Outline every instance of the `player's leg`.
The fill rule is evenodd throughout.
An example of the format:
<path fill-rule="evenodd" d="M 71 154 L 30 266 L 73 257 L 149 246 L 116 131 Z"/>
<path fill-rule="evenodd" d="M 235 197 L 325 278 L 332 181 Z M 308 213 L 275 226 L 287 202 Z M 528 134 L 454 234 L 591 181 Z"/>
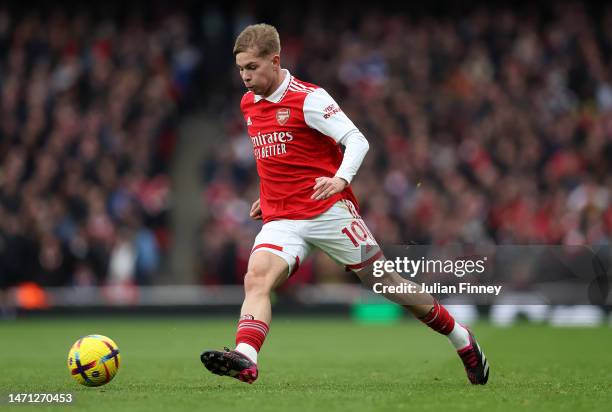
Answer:
<path fill-rule="evenodd" d="M 266 250 L 260 249 L 251 254 L 244 280 L 245 297 L 242 307 L 236 335 L 236 350 L 249 358 L 255 363 L 268 331 L 272 316 L 271 309 L 271 294 L 274 289 L 279 286 L 287 279 L 290 267 L 286 259 Z"/>
<path fill-rule="evenodd" d="M 249 260 L 248 268 L 244 278 L 244 284 L 245 298 L 243 302 L 240 315 L 242 319 L 248 319 L 253 318 L 269 324 L 271 320 L 271 306 L 270 295 L 273 290 L 280 285 L 287 279 L 288 275 L 289 266 L 286 260 L 275 254 L 267 250 L 260 249 L 253 252 Z"/>
<path fill-rule="evenodd" d="M 374 276 L 374 263 L 362 267 L 356 268 L 348 268 L 355 273 L 362 283 L 367 289 L 372 290 L 376 283 L 382 284 L 383 296 L 397 304 L 401 305 L 411 312 L 415 317 L 420 319 L 425 317 L 430 313 L 434 306 L 435 299 L 428 293 L 423 291 L 420 285 L 404 278 L 394 271 L 386 272 L 380 277 Z M 416 293 L 389 293 L 385 291 L 389 290 L 386 286 L 397 286 L 407 285 L 403 289 L 408 290 L 408 286 Z M 384 256 L 381 256 L 379 260 L 384 260 Z"/>
<path fill-rule="evenodd" d="M 385 259 L 373 236 L 350 202 L 342 200 L 322 215 L 314 219 L 308 230 L 307 240 L 324 251 L 333 259 L 345 265 L 347 269 L 353 271 L 367 287 L 371 288 L 375 282 L 388 286 L 413 285 L 415 293 L 396 294 L 386 293 L 385 297 L 405 307 L 416 317 L 433 330 L 448 337 L 464 363 L 469 378 L 472 383 L 485 384 L 488 378 L 488 363 L 470 331 L 454 320 L 451 314 L 429 294 L 421 290 L 420 286 L 403 278 L 395 271 L 387 272 L 381 277 L 373 277 L 374 261 Z"/>
<path fill-rule="evenodd" d="M 271 319 L 271 306 L 270 295 L 273 289 L 287 279 L 288 265 L 284 259 L 266 250 L 260 250 L 252 254 L 250 258 L 247 272 L 244 279 L 245 298 L 242 305 L 241 314 L 236 333 L 236 347 L 233 351 L 226 348 L 224 351 L 210 350 L 202 353 L 201 360 L 207 369 L 216 374 L 224 376 L 230 376 L 251 384 L 258 378 L 257 357 L 268 332 Z"/>
<path fill-rule="evenodd" d="M 265 224 L 255 241 L 255 245 L 251 254 L 244 280 L 245 297 L 242 307 L 236 335 L 236 347 L 233 351 L 226 348 L 222 351 L 210 350 L 202 353 L 201 360 L 210 371 L 216 374 L 233 377 L 248 383 L 252 383 L 258 378 L 257 357 L 268 333 L 271 320 L 271 305 L 270 296 L 272 291 L 286 280 L 297 268 L 299 262 L 305 258 L 309 251 L 309 245 L 295 232 L 295 223 L 288 221 L 279 221 Z"/>
<path fill-rule="evenodd" d="M 396 286 L 395 290 L 415 290 L 415 293 L 382 293 L 386 298 L 405 307 L 418 319 L 433 330 L 447 337 L 456 350 L 464 365 L 469 381 L 474 384 L 486 384 L 489 376 L 489 363 L 471 331 L 456 321 L 446 308 L 442 305 L 430 294 L 422 290 L 421 286 L 403 278 L 395 271 L 385 271 L 381 277 L 374 277 L 374 265 L 370 264 L 354 271 L 365 286 L 371 289 L 375 283 L 380 283 L 384 286 Z M 389 290 L 383 287 L 379 289 L 384 291 Z M 397 288 L 403 285 L 407 286 L 403 288 Z M 412 288 L 408 289 L 410 284 Z"/>

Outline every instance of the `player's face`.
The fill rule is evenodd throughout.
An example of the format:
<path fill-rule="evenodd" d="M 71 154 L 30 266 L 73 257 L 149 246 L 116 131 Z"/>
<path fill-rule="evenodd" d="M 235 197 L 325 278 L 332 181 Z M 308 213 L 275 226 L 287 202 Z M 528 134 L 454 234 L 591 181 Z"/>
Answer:
<path fill-rule="evenodd" d="M 258 95 L 268 96 L 274 91 L 270 89 L 274 82 L 275 76 L 279 68 L 279 55 L 258 56 L 257 50 L 250 49 L 236 55 L 236 64 L 239 70 L 243 82 L 247 89 Z"/>

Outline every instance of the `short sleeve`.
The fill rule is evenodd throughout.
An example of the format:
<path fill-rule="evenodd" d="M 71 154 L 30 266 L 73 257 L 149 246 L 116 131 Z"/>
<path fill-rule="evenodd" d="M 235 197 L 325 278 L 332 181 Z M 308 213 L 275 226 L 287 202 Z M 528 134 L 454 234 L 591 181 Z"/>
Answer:
<path fill-rule="evenodd" d="M 358 130 L 354 124 L 339 107 L 332 97 L 323 88 L 319 88 L 308 94 L 304 101 L 304 118 L 307 125 L 312 128 L 317 130 L 323 134 L 333 138 L 336 142 L 340 142 L 343 137 L 349 133 Z"/>

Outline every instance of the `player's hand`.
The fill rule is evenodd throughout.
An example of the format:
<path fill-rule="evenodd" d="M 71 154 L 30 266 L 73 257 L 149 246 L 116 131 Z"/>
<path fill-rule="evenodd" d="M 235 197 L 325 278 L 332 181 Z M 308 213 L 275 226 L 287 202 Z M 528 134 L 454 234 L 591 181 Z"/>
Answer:
<path fill-rule="evenodd" d="M 250 212 L 250 217 L 255 220 L 259 220 L 262 219 L 262 212 L 260 206 L 260 199 L 257 199 L 252 205 Z"/>
<path fill-rule="evenodd" d="M 328 198 L 333 195 L 343 191 L 348 184 L 348 182 L 341 178 L 337 177 L 319 177 L 315 179 L 315 184 L 313 187 L 314 192 L 310 199 L 319 200 L 323 200 Z"/>

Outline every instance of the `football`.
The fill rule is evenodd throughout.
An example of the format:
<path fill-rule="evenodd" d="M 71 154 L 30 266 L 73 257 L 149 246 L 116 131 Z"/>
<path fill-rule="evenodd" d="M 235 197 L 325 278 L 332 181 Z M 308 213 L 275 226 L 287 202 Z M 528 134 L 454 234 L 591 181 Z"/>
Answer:
<path fill-rule="evenodd" d="M 118 347 L 112 339 L 102 335 L 95 334 L 85 336 L 77 340 L 70 349 L 67 361 L 68 368 L 72 377 L 80 384 L 87 386 L 99 386 L 104 385 L 111 381 L 117 373 L 120 365 L 120 355 Z"/>

